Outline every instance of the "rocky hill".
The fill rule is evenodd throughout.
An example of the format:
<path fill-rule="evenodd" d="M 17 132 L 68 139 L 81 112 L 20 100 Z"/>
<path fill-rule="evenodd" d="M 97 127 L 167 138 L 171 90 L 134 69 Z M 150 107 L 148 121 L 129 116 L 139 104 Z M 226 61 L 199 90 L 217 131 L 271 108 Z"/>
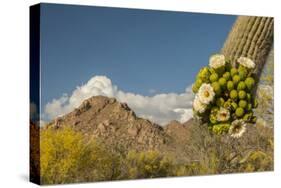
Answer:
<path fill-rule="evenodd" d="M 102 96 L 95 96 L 86 100 L 77 108 L 73 111 L 65 115 L 54 120 L 47 125 L 47 128 L 53 128 L 58 129 L 65 126 L 71 126 L 74 130 L 82 132 L 85 136 L 96 137 L 106 142 L 106 144 L 115 145 L 126 150 L 130 149 L 139 150 L 159 149 L 169 142 L 171 136 L 175 135 L 171 131 L 171 127 L 179 127 L 179 132 L 183 133 L 180 129 L 181 125 L 168 125 L 166 129 L 148 120 L 137 117 L 133 111 L 128 107 L 126 103 L 120 103 L 115 99 Z"/>

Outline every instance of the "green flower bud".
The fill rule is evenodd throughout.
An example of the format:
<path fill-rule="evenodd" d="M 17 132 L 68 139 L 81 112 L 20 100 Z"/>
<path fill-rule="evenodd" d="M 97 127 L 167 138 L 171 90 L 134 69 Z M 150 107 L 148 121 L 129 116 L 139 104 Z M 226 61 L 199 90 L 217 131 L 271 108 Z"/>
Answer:
<path fill-rule="evenodd" d="M 225 72 L 223 75 L 223 78 L 227 79 L 226 80 L 226 81 L 230 80 L 231 75 L 230 74 L 229 72 Z"/>
<path fill-rule="evenodd" d="M 200 88 L 196 87 L 195 83 L 194 85 L 193 83 L 192 88 L 193 93 L 197 93 L 199 89 Z"/>
<path fill-rule="evenodd" d="M 232 81 L 228 81 L 227 84 L 227 89 L 230 91 L 234 89 L 234 83 Z"/>
<path fill-rule="evenodd" d="M 221 93 L 221 88 L 219 83 L 217 82 L 213 82 L 211 85 L 213 88 L 216 95 L 220 95 Z"/>
<path fill-rule="evenodd" d="M 225 71 L 225 66 L 221 66 L 223 67 L 220 67 L 216 69 L 215 70 L 217 74 L 218 72 L 218 75 L 222 75 Z"/>
<path fill-rule="evenodd" d="M 199 78 L 204 82 L 208 82 L 209 81 L 210 73 L 209 69 L 206 67 L 202 67 L 204 68 L 201 68 L 197 76 Z"/>
<path fill-rule="evenodd" d="M 231 124 L 225 123 L 221 123 L 223 124 L 217 124 L 213 126 L 212 130 L 215 134 L 222 135 L 220 134 L 228 133 L 230 125 Z"/>
<path fill-rule="evenodd" d="M 216 73 L 212 73 L 210 76 L 210 82 L 214 82 L 218 80 L 219 78 L 218 74 Z"/>
<path fill-rule="evenodd" d="M 244 115 L 243 118 L 244 121 L 247 122 L 251 121 L 253 114 L 252 113 L 248 113 Z"/>
<path fill-rule="evenodd" d="M 216 134 L 219 134 L 219 126 L 221 125 L 217 124 L 212 127 L 212 132 Z"/>
<path fill-rule="evenodd" d="M 236 116 L 238 117 L 242 117 L 244 114 L 244 109 L 240 107 L 238 107 L 235 111 Z"/>
<path fill-rule="evenodd" d="M 241 80 L 245 80 L 245 78 L 246 78 L 248 73 L 246 68 L 242 66 L 239 66 L 238 71 L 239 77 L 240 75 Z"/>
<path fill-rule="evenodd" d="M 227 82 L 225 78 L 221 77 L 223 78 L 218 79 L 220 80 L 218 81 L 221 87 L 221 88 L 225 88 L 226 86 L 226 82 Z"/>
<path fill-rule="evenodd" d="M 216 100 L 216 105 L 219 106 L 223 106 L 224 102 L 225 102 L 223 98 L 221 97 Z"/>
<path fill-rule="evenodd" d="M 251 101 L 251 97 L 252 99 L 251 94 L 247 93 L 247 100 L 250 101 Z"/>
<path fill-rule="evenodd" d="M 238 69 L 238 73 L 239 71 L 243 71 L 246 72 L 247 75 L 248 71 L 246 67 L 239 65 Z"/>
<path fill-rule="evenodd" d="M 238 74 L 238 70 L 237 69 L 233 67 L 232 69 L 231 67 L 230 73 L 232 77 L 237 74 Z"/>
<path fill-rule="evenodd" d="M 248 90 L 252 90 L 255 84 L 255 80 L 251 77 L 247 77 L 249 78 L 246 78 L 245 82 L 246 86 L 248 89 Z"/>
<path fill-rule="evenodd" d="M 235 110 L 236 110 L 238 106 L 237 103 L 233 102 L 231 104 L 232 109 Z"/>
<path fill-rule="evenodd" d="M 240 76 L 240 80 L 244 81 L 246 79 L 247 75 L 247 74 L 243 72 L 239 72 L 238 76 L 239 75 Z"/>
<path fill-rule="evenodd" d="M 246 97 L 246 92 L 244 90 L 240 90 L 238 93 L 239 99 L 245 99 Z"/>
<path fill-rule="evenodd" d="M 216 124 L 217 123 L 217 119 L 215 114 L 210 114 L 209 119 L 212 124 Z"/>
<path fill-rule="evenodd" d="M 210 73 L 212 74 L 216 73 L 217 74 L 215 70 L 213 68 L 209 68 Z"/>
<path fill-rule="evenodd" d="M 237 85 L 240 81 L 241 80 L 239 75 L 234 75 L 232 78 L 234 85 Z"/>
<path fill-rule="evenodd" d="M 230 98 L 235 100 L 236 99 L 237 99 L 238 94 L 236 90 L 232 90 L 230 93 Z"/>
<path fill-rule="evenodd" d="M 223 107 L 229 110 L 231 108 L 232 100 L 228 99 L 230 100 L 228 100 L 225 102 Z"/>
<path fill-rule="evenodd" d="M 238 105 L 240 106 L 238 107 L 242 107 L 240 108 L 246 109 L 247 105 L 247 101 L 243 100 L 240 100 Z"/>
<path fill-rule="evenodd" d="M 210 114 L 209 119 L 212 124 L 216 124 L 217 122 L 217 117 L 216 119 L 217 114 L 218 110 L 219 112 L 219 108 L 217 107 L 212 107 L 211 110 Z"/>
<path fill-rule="evenodd" d="M 248 103 L 247 108 L 248 111 L 251 111 L 252 109 L 252 104 L 250 103 Z"/>
<path fill-rule="evenodd" d="M 242 81 L 241 81 L 238 83 L 237 90 L 245 90 L 246 86 L 246 84 Z"/>
<path fill-rule="evenodd" d="M 202 79 L 198 78 L 197 78 L 195 82 L 192 86 L 192 91 L 195 93 L 197 93 L 203 82 Z"/>
<path fill-rule="evenodd" d="M 197 78 L 195 82 L 196 87 L 199 88 L 200 88 L 203 83 L 203 80 L 199 78 Z"/>

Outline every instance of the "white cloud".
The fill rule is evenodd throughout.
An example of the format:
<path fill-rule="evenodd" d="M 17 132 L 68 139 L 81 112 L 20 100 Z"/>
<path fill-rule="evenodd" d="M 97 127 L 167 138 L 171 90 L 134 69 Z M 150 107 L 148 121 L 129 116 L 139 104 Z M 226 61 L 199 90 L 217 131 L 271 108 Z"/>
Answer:
<path fill-rule="evenodd" d="M 85 84 L 81 86 L 76 88 L 70 96 L 63 94 L 59 99 L 54 99 L 50 102 L 46 104 L 43 116 L 47 119 L 51 119 L 69 112 L 80 105 L 84 100 L 90 97 L 99 95 L 111 97 L 115 97 L 118 101 L 122 102 L 126 102 L 133 111 L 140 117 L 146 118 L 152 121 L 161 125 L 164 125 L 173 120 L 177 120 L 183 122 L 189 119 L 192 115 L 192 105 L 193 95 L 190 86 L 186 88 L 185 92 L 180 94 L 175 93 L 159 94 L 152 96 L 145 96 L 128 92 L 123 91 L 118 89 L 117 86 L 113 85 L 110 79 L 105 76 L 94 76 Z"/>
<path fill-rule="evenodd" d="M 193 112 L 192 108 L 188 109 L 182 108 L 176 108 L 178 109 L 174 109 L 174 112 L 182 114 L 180 116 L 180 117 L 179 121 L 183 123 L 184 122 L 188 121 L 192 116 Z"/>

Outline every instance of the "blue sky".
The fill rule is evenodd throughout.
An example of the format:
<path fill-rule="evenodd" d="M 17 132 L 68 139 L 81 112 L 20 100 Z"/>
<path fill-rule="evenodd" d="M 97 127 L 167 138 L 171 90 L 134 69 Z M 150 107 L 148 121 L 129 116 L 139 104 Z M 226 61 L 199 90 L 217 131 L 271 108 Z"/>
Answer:
<path fill-rule="evenodd" d="M 169 92 L 182 92 L 187 85 L 191 84 L 199 68 L 207 64 L 210 55 L 219 51 L 236 17 L 227 15 L 199 14 L 180 12 L 174 12 L 128 9 L 81 6 L 73 6 L 49 4 L 44 4 L 42 8 L 41 21 L 41 44 L 42 82 L 43 104 L 52 99 L 58 97 L 63 93 L 70 93 L 75 87 L 84 83 L 94 75 L 106 75 L 122 90 L 138 93 L 145 95 L 150 95 L 149 90 L 154 90 L 158 93 Z"/>
<path fill-rule="evenodd" d="M 209 56 L 213 53 L 219 52 L 237 16 L 192 13 L 113 8 L 48 4 L 43 4 L 41 11 L 41 59 L 42 103 L 43 107 L 54 98 L 58 98 L 64 93 L 71 94 L 76 87 L 86 83 L 91 78 L 96 75 L 106 75 L 120 90 L 146 96 L 150 96 L 161 93 L 182 93 L 188 85 L 192 84 L 195 75 L 201 67 L 208 64 Z"/>

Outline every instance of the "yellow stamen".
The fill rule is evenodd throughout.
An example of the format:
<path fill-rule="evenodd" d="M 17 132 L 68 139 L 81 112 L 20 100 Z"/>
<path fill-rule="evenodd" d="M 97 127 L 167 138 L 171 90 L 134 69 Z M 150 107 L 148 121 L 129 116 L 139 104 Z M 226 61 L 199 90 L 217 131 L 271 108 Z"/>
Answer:
<path fill-rule="evenodd" d="M 207 91 L 205 91 L 204 94 L 205 97 L 209 97 L 210 95 L 211 94 Z"/>

